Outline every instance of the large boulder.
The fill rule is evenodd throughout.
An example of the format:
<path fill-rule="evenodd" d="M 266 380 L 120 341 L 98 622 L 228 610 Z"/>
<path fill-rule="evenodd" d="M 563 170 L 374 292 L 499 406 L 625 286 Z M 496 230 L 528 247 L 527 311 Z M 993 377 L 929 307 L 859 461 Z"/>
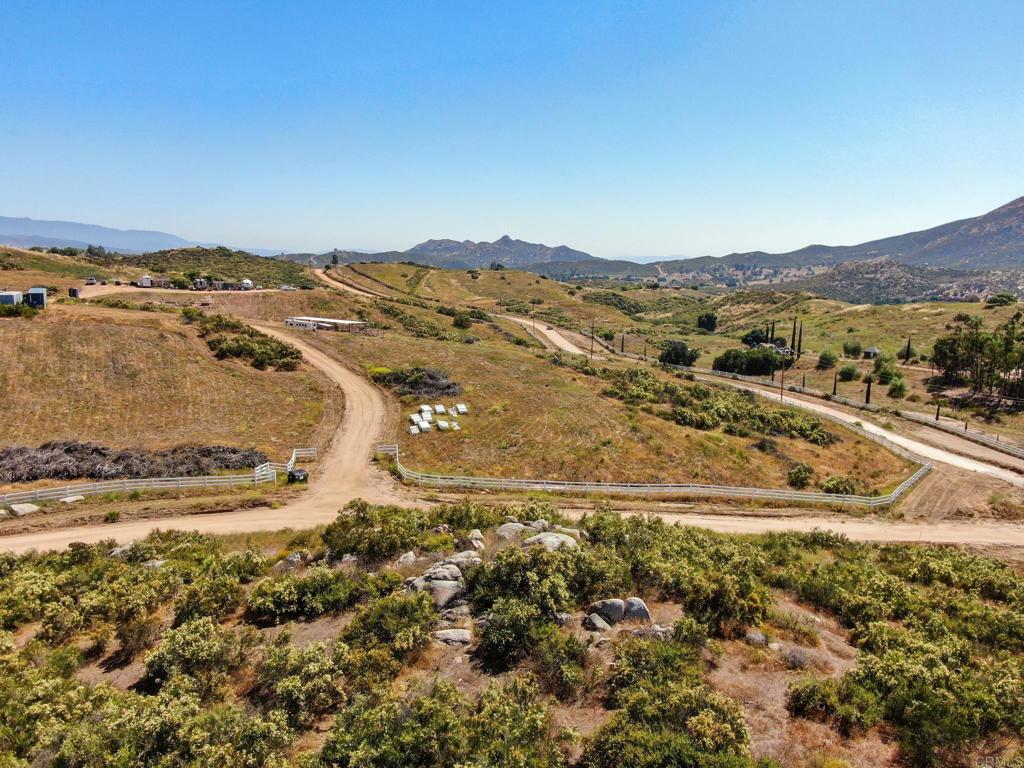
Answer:
<path fill-rule="evenodd" d="M 483 541 L 485 537 L 482 532 L 478 529 L 474 529 L 469 532 L 467 539 L 471 541 Z"/>
<path fill-rule="evenodd" d="M 284 572 L 291 572 L 297 570 L 302 564 L 304 559 L 301 553 L 296 552 L 290 554 L 285 558 L 279 561 L 273 566 L 272 571 L 277 573 Z"/>
<path fill-rule="evenodd" d="M 65 504 L 71 504 L 86 500 L 84 495 L 72 495 L 65 497 L 59 499 L 59 502 Z"/>
<path fill-rule="evenodd" d="M 527 522 L 528 527 L 541 532 L 546 531 L 550 529 L 550 523 L 545 519 L 541 518 L 534 521 Z"/>
<path fill-rule="evenodd" d="M 645 602 L 640 597 L 630 597 L 625 602 L 625 606 L 624 619 L 628 621 L 636 621 L 651 622 L 651 614 Z"/>
<path fill-rule="evenodd" d="M 611 625 L 622 620 L 625 614 L 625 602 L 620 599 L 604 599 L 592 603 L 587 609 L 587 614 L 597 614 Z"/>
<path fill-rule="evenodd" d="M 510 541 L 516 539 L 523 531 L 527 530 L 528 527 L 518 522 L 506 522 L 497 528 L 496 535 L 501 539 Z"/>
<path fill-rule="evenodd" d="M 587 629 L 593 631 L 607 631 L 611 630 L 610 624 L 606 621 L 597 613 L 591 613 L 583 620 L 583 626 Z"/>
<path fill-rule="evenodd" d="M 431 634 L 436 640 L 447 645 L 456 646 L 469 645 L 472 640 L 472 634 L 470 630 L 453 628 L 451 629 L 444 629 L 435 631 Z"/>
<path fill-rule="evenodd" d="M 19 517 L 36 513 L 40 511 L 40 507 L 34 504 L 28 503 L 22 503 L 18 504 L 11 504 L 10 509 L 14 516 Z"/>
<path fill-rule="evenodd" d="M 476 551 L 472 550 L 465 550 L 444 559 L 441 564 L 450 564 L 458 567 L 462 571 L 475 566 L 481 564 L 482 560 Z"/>
<path fill-rule="evenodd" d="M 522 546 L 526 547 L 533 546 L 542 546 L 549 551 L 554 551 L 561 548 L 572 549 L 578 547 L 577 541 L 569 535 L 553 532 L 543 532 L 530 537 L 523 542 Z"/>
<path fill-rule="evenodd" d="M 443 563 L 433 566 L 423 573 L 421 578 L 427 581 L 433 581 L 437 580 L 448 581 L 461 581 L 462 575 L 457 565 L 449 563 Z"/>
<path fill-rule="evenodd" d="M 438 580 L 427 581 L 419 578 L 412 585 L 414 590 L 427 592 L 438 609 L 444 608 L 462 595 L 464 591 L 464 586 L 460 581 Z"/>

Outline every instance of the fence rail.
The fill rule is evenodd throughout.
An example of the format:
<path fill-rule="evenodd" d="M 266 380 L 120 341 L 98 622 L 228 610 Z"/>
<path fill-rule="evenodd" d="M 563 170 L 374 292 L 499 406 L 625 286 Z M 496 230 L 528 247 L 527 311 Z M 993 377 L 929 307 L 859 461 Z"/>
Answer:
<path fill-rule="evenodd" d="M 891 505 L 924 477 L 933 468 L 931 463 L 924 464 L 890 493 L 882 496 L 868 496 L 695 484 L 608 483 L 579 481 L 513 479 L 447 475 L 420 472 L 406 468 L 401 462 L 397 445 L 378 445 L 378 453 L 391 456 L 397 471 L 403 479 L 424 486 L 476 489 L 648 495 L 683 495 L 688 496 L 762 499 L 804 503 L 876 507 Z"/>
<path fill-rule="evenodd" d="M 291 459 L 286 463 L 275 463 L 267 462 L 254 468 L 250 474 L 215 475 L 188 477 L 130 478 L 34 489 L 0 495 L 0 506 L 28 502 L 53 500 L 74 496 L 85 496 L 112 493 L 125 493 L 137 490 L 172 490 L 202 487 L 231 487 L 241 485 L 255 485 L 276 481 L 277 473 L 291 470 L 298 459 L 316 459 L 317 451 L 313 448 L 293 449 Z"/>

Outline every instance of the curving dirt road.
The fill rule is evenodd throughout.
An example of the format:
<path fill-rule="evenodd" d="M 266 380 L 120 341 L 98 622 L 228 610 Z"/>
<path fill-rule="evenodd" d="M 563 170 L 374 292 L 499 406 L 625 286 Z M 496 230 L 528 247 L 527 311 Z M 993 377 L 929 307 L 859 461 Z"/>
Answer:
<path fill-rule="evenodd" d="M 376 293 L 369 289 L 359 287 L 345 281 L 340 280 L 329 274 L 323 269 L 318 268 L 314 270 L 315 276 L 323 282 L 330 286 L 353 294 L 365 298 L 372 298 L 385 297 L 384 293 Z"/>
<path fill-rule="evenodd" d="M 298 346 L 307 360 L 341 388 L 345 396 L 344 416 L 328 449 L 322 454 L 309 490 L 305 494 L 277 509 L 251 509 L 206 516 L 187 516 L 61 529 L 0 538 L 0 550 L 23 552 L 30 549 L 62 548 L 75 541 L 92 543 L 111 538 L 123 542 L 141 538 L 156 529 L 188 529 L 211 534 L 310 527 L 333 520 L 339 508 L 352 498 L 361 497 L 376 503 L 420 504 L 410 492 L 370 462 L 372 450 L 388 420 L 384 396 L 364 378 L 303 340 L 300 336 L 273 325 L 257 324 L 259 330 Z M 771 531 L 824 529 L 844 533 L 852 539 L 880 541 L 917 541 L 958 544 L 979 544 L 1024 547 L 1024 526 L 993 522 L 931 522 L 923 524 L 845 518 L 835 515 L 788 517 L 663 513 L 667 519 L 723 532 L 753 534 Z M 1008 470 L 948 452 L 890 432 L 864 421 L 862 426 L 931 459 L 1018 484 L 1021 478 Z M 859 417 L 820 403 L 783 395 L 782 402 L 833 416 L 849 424 Z M 579 354 L 582 350 L 553 329 L 544 328 L 546 338 L 560 349 Z M 765 392 L 765 388 L 713 378 L 739 388 Z M 509 320 L 532 326 L 532 320 L 507 316 Z M 344 290 L 356 291 L 339 283 Z"/>
<path fill-rule="evenodd" d="M 142 538 L 156 529 L 186 529 L 209 533 L 232 533 L 256 530 L 276 530 L 284 527 L 305 528 L 332 521 L 346 501 L 361 497 L 376 503 L 416 504 L 415 499 L 386 473 L 370 463 L 373 450 L 388 419 L 386 406 L 382 394 L 364 378 L 293 334 L 273 325 L 252 324 L 261 331 L 299 347 L 307 362 L 322 372 L 343 391 L 345 398 L 344 415 L 328 447 L 321 455 L 315 467 L 309 490 L 298 498 L 277 509 L 260 508 L 208 515 L 186 515 L 155 520 L 137 520 L 111 524 L 83 526 L 0 537 L 0 549 L 19 553 L 33 548 L 42 549 L 62 548 L 73 542 L 94 543 L 111 537 L 123 542 Z"/>

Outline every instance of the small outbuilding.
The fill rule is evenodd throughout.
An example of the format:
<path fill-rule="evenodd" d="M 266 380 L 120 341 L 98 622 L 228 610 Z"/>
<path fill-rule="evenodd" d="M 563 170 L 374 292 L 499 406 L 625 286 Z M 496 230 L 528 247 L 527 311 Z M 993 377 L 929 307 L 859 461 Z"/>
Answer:
<path fill-rule="evenodd" d="M 26 304 L 36 309 L 45 309 L 47 305 L 47 290 L 45 287 L 37 286 L 29 289 L 24 300 Z"/>
<path fill-rule="evenodd" d="M 868 348 L 863 351 L 863 355 L 864 359 L 876 359 L 882 354 L 880 349 L 874 346 Z"/>
<path fill-rule="evenodd" d="M 13 305 L 20 304 L 24 301 L 23 293 L 19 291 L 0 291 L 0 304 L 5 305 Z"/>

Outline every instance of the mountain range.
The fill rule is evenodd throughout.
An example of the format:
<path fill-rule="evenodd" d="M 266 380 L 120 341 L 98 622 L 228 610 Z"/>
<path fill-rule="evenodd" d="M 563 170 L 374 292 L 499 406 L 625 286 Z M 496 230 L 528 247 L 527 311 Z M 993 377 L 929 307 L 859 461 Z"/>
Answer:
<path fill-rule="evenodd" d="M 126 253 L 142 253 L 197 246 L 209 247 L 217 244 L 190 241 L 176 235 L 160 231 L 146 230 L 123 230 L 97 225 L 66 221 L 8 217 L 0 216 L 0 243 L 26 248 L 34 247 L 85 248 L 91 245 L 101 246 L 108 250 Z M 251 252 L 268 256 L 280 253 L 266 249 L 246 249 Z"/>
<path fill-rule="evenodd" d="M 321 253 L 293 253 L 280 256 L 288 260 L 317 265 L 374 261 L 397 262 L 407 261 L 440 267 L 463 269 L 484 268 L 496 263 L 561 278 L 603 277 L 676 279 L 730 284 L 786 281 L 805 278 L 812 271 L 848 262 L 885 258 L 909 266 L 973 271 L 982 270 L 1017 270 L 1024 267 L 1024 196 L 985 214 L 947 223 L 932 228 L 848 246 L 812 245 L 786 253 L 751 252 L 683 259 L 669 259 L 642 264 L 622 259 L 604 259 L 564 245 L 552 246 L 527 242 L 506 235 L 492 242 L 444 239 L 430 239 L 404 251 L 369 253 L 351 250 L 334 250 Z M 123 230 L 72 222 L 0 217 L 0 242 L 23 246 L 61 246 L 84 247 L 90 243 L 125 252 L 141 252 L 201 245 L 169 233 L 143 230 Z M 256 250 L 262 255 L 274 255 L 274 251 Z"/>

